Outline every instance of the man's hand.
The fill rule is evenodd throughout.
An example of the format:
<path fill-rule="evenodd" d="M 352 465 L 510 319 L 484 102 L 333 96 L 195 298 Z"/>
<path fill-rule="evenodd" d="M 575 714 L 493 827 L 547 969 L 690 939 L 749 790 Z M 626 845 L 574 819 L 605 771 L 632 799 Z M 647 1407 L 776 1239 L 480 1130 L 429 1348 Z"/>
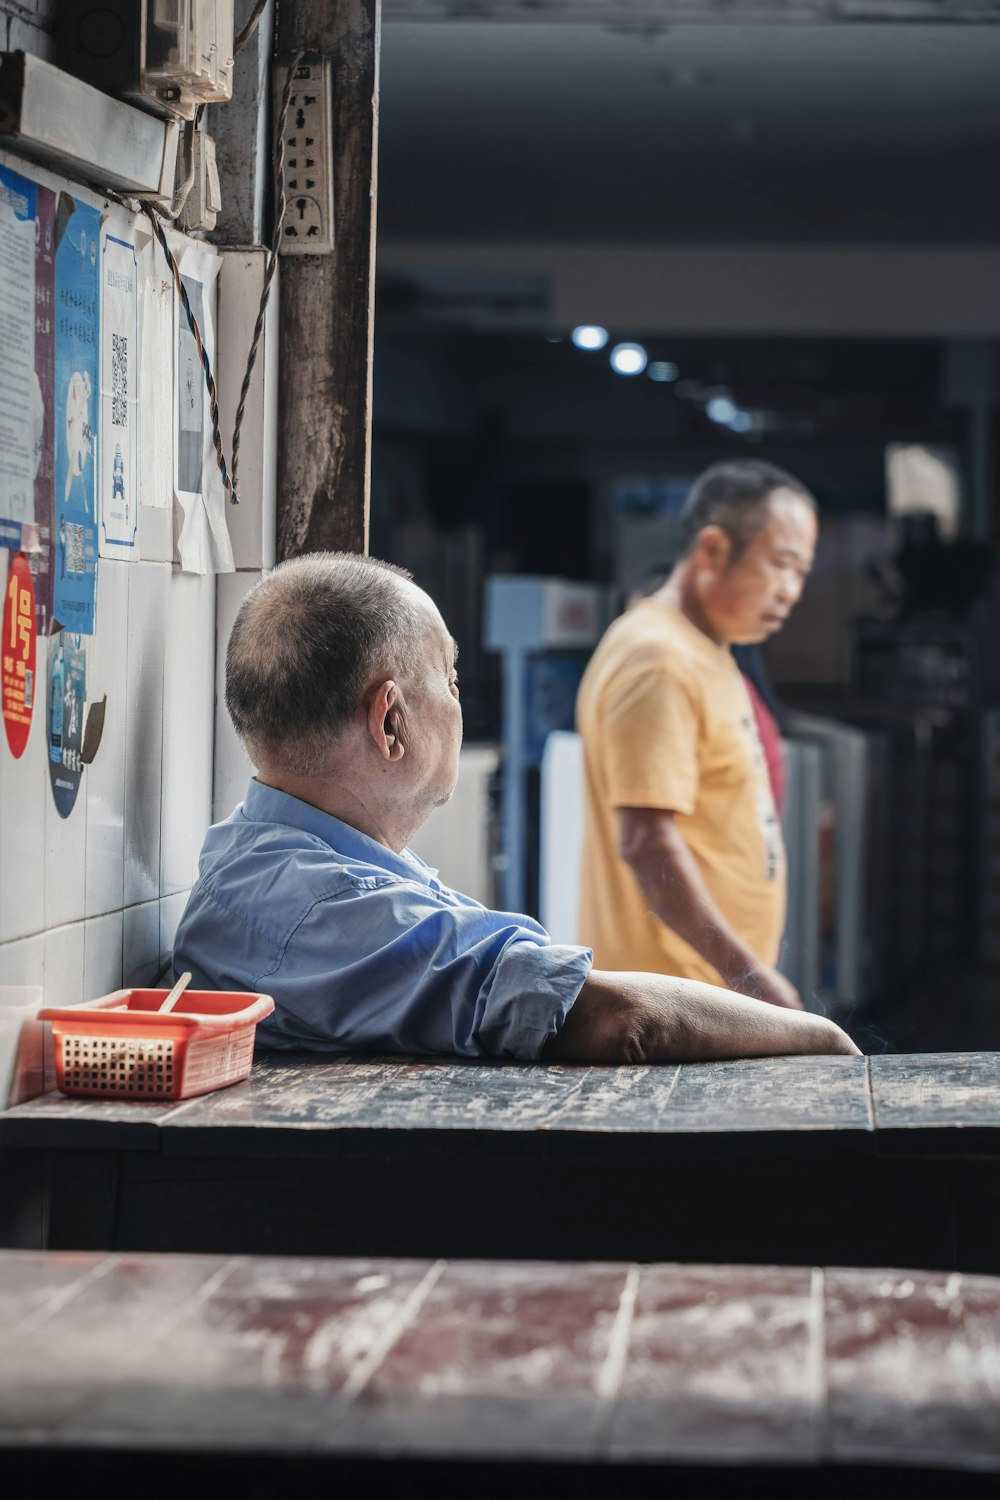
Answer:
<path fill-rule="evenodd" d="M 776 970 L 767 966 L 760 966 L 739 982 L 733 984 L 732 988 L 738 993 L 782 1008 L 802 1011 L 804 1007 L 799 993 L 791 983 Z"/>

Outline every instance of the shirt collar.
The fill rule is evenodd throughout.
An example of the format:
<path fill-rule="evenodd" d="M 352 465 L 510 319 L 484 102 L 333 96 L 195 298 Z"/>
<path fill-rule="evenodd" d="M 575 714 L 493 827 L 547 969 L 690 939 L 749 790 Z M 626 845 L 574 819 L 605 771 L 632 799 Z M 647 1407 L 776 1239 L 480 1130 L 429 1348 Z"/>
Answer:
<path fill-rule="evenodd" d="M 398 854 L 337 818 L 287 793 L 251 779 L 242 807 L 238 810 L 247 821 L 293 826 L 320 839 L 339 855 L 411 880 L 418 879 L 429 885 L 437 885 L 436 873 L 408 849 Z"/>

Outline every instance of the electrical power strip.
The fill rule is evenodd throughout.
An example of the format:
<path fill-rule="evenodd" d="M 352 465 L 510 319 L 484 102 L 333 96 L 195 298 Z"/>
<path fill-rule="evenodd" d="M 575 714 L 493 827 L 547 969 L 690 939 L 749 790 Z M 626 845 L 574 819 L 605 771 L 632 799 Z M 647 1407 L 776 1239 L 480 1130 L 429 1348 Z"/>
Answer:
<path fill-rule="evenodd" d="M 296 66 L 284 132 L 286 205 L 283 227 L 282 254 L 330 255 L 334 249 L 332 92 L 332 73 L 329 59 L 319 59 Z M 275 100 L 278 110 L 287 78 L 287 67 L 277 64 L 275 76 Z"/>

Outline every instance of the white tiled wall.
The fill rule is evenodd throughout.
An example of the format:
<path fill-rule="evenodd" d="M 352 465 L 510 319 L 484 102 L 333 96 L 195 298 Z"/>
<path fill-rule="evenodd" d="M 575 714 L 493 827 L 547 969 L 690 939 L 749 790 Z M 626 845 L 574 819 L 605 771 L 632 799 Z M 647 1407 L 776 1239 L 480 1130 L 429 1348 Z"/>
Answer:
<path fill-rule="evenodd" d="M 94 762 L 84 770 L 75 806 L 67 820 L 58 816 L 50 790 L 45 722 L 48 642 L 37 641 L 37 704 L 25 754 L 15 761 L 0 728 L 0 986 L 42 985 L 46 1004 L 79 1001 L 128 985 L 148 985 L 169 963 L 173 937 L 196 874 L 198 853 L 213 815 L 227 815 L 243 794 L 249 769 L 225 713 L 216 714 L 217 631 L 223 652 L 235 611 L 247 589 L 274 560 L 274 490 L 277 328 L 276 299 L 252 382 L 242 463 L 243 504 L 228 515 L 240 573 L 217 577 L 182 573 L 169 559 L 172 549 L 169 485 L 173 411 L 166 364 L 154 357 L 153 342 L 173 341 L 171 307 L 148 309 L 140 374 L 142 496 L 140 511 L 140 560 L 99 559 L 95 634 L 85 639 L 88 705 L 107 698 L 103 738 Z M 262 271 L 260 253 L 228 252 L 223 283 L 229 311 L 222 316 L 216 370 L 220 396 L 232 409 L 246 360 L 248 308 L 256 309 Z M 26 0 L 23 6 L 51 24 L 49 0 Z M 0 548 L 0 599 L 6 584 L 9 554 Z M 4 37 L 6 5 L 0 0 L 0 42 Z"/>
<path fill-rule="evenodd" d="M 128 983 L 149 983 L 168 960 L 174 930 L 196 873 L 197 855 L 212 816 L 216 577 L 183 574 L 170 564 L 100 560 L 96 633 L 85 639 L 88 705 L 107 695 L 104 734 L 94 762 L 83 771 L 77 802 L 66 820 L 58 816 L 50 790 L 45 729 L 45 697 L 41 685 L 26 752 L 16 762 L 0 738 L 0 985 L 43 984 L 46 1004 L 90 998 Z M 48 642 L 38 639 L 38 684 L 45 682 Z M 9 553 L 0 549 L 0 584 L 6 581 Z"/>
<path fill-rule="evenodd" d="M 225 646 L 243 599 L 261 575 L 260 571 L 242 572 L 220 576 L 218 581 L 217 630 L 219 645 L 216 667 L 215 748 L 213 801 L 213 822 L 224 821 L 243 798 L 252 769 L 245 752 L 233 729 L 224 701 L 225 681 Z"/>

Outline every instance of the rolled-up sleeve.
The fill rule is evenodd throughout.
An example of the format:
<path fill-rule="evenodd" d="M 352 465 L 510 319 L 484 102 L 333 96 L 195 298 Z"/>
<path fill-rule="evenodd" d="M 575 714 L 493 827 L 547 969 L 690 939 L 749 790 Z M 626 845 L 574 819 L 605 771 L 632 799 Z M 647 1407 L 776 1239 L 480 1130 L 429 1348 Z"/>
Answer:
<path fill-rule="evenodd" d="M 290 935 L 272 972 L 256 975 L 256 988 L 276 994 L 277 1013 L 257 1029 L 262 1044 L 319 1049 L 537 1059 L 546 1041 L 557 1034 L 591 970 L 592 954 L 588 948 L 552 944 L 544 930 L 529 918 L 485 909 L 476 903 L 414 883 L 394 880 L 341 890 L 314 905 Z"/>

